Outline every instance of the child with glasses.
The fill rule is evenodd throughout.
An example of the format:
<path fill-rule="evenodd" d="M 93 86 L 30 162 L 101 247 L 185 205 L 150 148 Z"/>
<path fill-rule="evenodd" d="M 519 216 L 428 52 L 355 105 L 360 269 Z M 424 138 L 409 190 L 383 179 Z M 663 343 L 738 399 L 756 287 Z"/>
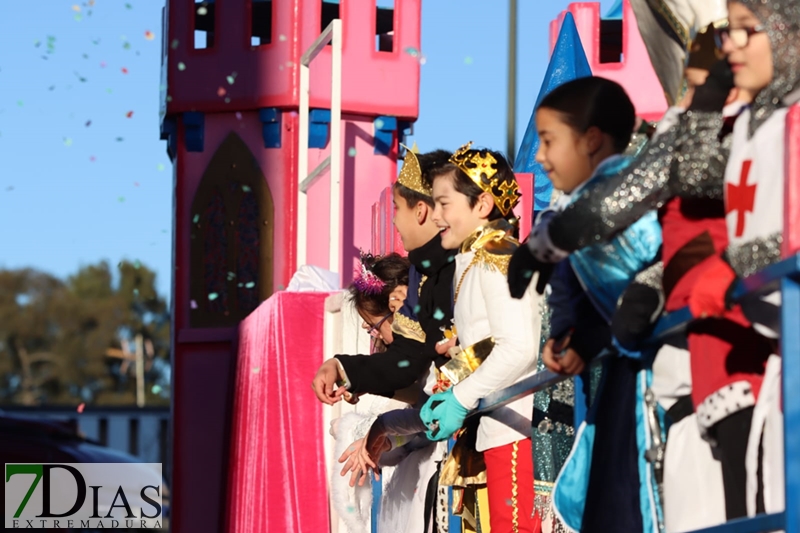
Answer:
<path fill-rule="evenodd" d="M 784 228 L 784 192 L 786 188 L 785 148 L 798 149 L 788 142 L 786 127 L 787 113 L 800 99 L 800 3 L 790 0 L 738 0 L 729 2 L 729 27 L 717 32 L 719 43 L 730 64 L 736 86 L 749 90 L 755 95 L 754 103 L 738 119 L 733 129 L 731 150 L 725 173 L 725 207 L 729 244 L 723 255 L 697 282 L 689 299 L 693 315 L 718 321 L 731 315 L 731 293 L 738 279 L 755 273 L 780 260 Z M 782 450 L 782 417 L 780 411 L 780 357 L 772 355 L 767 359 L 749 357 L 751 373 L 731 383 L 710 383 L 699 400 L 698 415 L 714 420 L 743 409 L 748 414 L 728 440 L 739 442 L 735 483 L 740 494 L 739 513 L 752 515 L 759 511 L 775 512 L 784 510 Z M 750 299 L 741 303 L 746 320 L 767 337 L 778 338 L 780 295 L 777 291 L 759 299 Z M 730 342 L 732 353 L 736 353 L 737 342 L 734 336 Z"/>
<path fill-rule="evenodd" d="M 406 349 L 424 350 L 424 336 L 420 329 L 398 324 L 399 309 L 404 305 L 409 282 L 409 261 L 395 253 L 381 257 L 362 253 L 360 269 L 348 292 L 356 310 L 363 321 L 362 326 L 370 335 L 375 343 L 372 358 L 379 359 L 387 355 L 382 352 L 398 343 L 407 345 Z M 395 466 L 391 479 L 383 488 L 383 503 L 379 519 L 378 531 L 423 531 L 425 521 L 425 501 L 428 494 L 428 486 L 445 451 L 444 447 L 421 438 L 416 439 L 412 437 L 405 439 L 380 438 L 371 442 L 373 456 L 377 457 L 386 452 L 388 465 Z M 337 440 L 336 452 L 343 466 L 332 478 L 332 500 L 340 515 L 353 531 L 362 529 L 370 513 L 371 491 L 368 482 L 368 470 L 365 434 L 380 412 L 390 409 L 402 409 L 404 404 L 396 399 L 383 398 L 374 400 L 367 410 L 345 415 L 332 423 L 332 432 Z M 414 400 L 418 397 L 419 389 L 415 388 Z M 375 389 L 381 389 L 380 384 L 375 384 Z"/>

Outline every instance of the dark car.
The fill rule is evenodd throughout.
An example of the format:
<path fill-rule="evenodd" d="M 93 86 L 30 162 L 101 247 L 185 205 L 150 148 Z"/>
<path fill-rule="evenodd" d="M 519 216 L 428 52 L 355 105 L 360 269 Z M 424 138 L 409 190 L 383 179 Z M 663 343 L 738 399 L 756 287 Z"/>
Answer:
<path fill-rule="evenodd" d="M 13 463 L 142 463 L 140 459 L 129 454 L 108 448 L 81 435 L 74 421 L 63 421 L 52 419 L 41 419 L 15 414 L 6 413 L 0 410 L 0 464 Z M 169 493 L 165 481 L 162 497 L 163 507 L 163 515 L 168 521 Z M 96 531 L 83 529 L 56 529 L 60 531 Z M 162 531 L 168 528 L 164 522 Z"/>

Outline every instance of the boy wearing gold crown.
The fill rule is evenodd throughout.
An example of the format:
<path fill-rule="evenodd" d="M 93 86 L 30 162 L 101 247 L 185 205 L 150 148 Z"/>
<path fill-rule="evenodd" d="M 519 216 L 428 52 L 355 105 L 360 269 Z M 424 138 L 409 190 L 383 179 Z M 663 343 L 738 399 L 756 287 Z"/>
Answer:
<path fill-rule="evenodd" d="M 391 397 L 398 391 L 411 385 L 428 371 L 432 362 L 439 366 L 448 360 L 435 352 L 435 345 L 442 337 L 442 330 L 451 326 L 452 317 L 452 283 L 454 270 L 453 253 L 443 249 L 437 227 L 430 218 L 434 206 L 430 191 L 423 181 L 423 174 L 446 164 L 451 153 L 441 150 L 420 154 L 409 148 L 397 182 L 393 185 L 394 223 L 409 255 L 412 267 L 409 273 L 409 286 L 404 305 L 396 311 L 393 329 L 397 342 L 392 343 L 380 357 L 340 354 L 322 364 L 311 384 L 320 402 L 332 405 L 346 396 L 368 393 Z"/>
<path fill-rule="evenodd" d="M 501 154 L 487 150 L 470 149 L 471 142 L 452 155 L 449 164 L 430 173 L 435 208 L 432 218 L 440 229 L 442 247 L 459 252 L 456 256 L 454 319 L 462 346 L 472 346 L 488 339 L 494 340 L 491 352 L 476 370 L 443 393 L 432 396 L 420 412 L 421 420 L 429 429 L 426 434 L 432 440 L 445 440 L 461 428 L 469 411 L 475 409 L 482 398 L 513 384 L 535 371 L 539 342 L 539 296 L 530 290 L 520 301 L 511 297 L 505 280 L 510 256 L 519 245 L 515 237 L 513 208 L 520 199 L 519 188 L 510 165 Z M 539 530 L 533 519 L 534 489 L 531 437 L 532 396 L 528 396 L 482 416 L 478 423 L 476 449 L 485 459 L 491 531 L 535 532 Z"/>

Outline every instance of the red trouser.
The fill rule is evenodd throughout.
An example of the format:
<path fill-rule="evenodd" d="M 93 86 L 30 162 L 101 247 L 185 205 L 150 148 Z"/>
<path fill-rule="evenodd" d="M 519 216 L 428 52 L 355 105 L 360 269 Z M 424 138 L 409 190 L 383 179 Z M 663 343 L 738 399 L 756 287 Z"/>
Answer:
<path fill-rule="evenodd" d="M 534 483 L 531 439 L 527 439 L 484 451 L 487 479 L 487 492 L 489 503 L 490 525 L 492 533 L 510 533 L 514 532 L 531 533 L 539 533 L 539 528 L 534 525 Z"/>

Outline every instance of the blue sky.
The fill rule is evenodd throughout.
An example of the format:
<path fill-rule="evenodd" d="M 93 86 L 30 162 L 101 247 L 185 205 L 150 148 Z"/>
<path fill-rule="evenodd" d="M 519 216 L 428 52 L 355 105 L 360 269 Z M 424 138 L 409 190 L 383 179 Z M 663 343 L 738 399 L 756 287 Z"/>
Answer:
<path fill-rule="evenodd" d="M 162 0 L 96 0 L 91 8 L 83 1 L 48 0 L 44 2 L 5 2 L 0 26 L 0 268 L 32 267 L 63 277 L 83 266 L 105 259 L 113 265 L 124 259 L 138 260 L 157 271 L 159 291 L 169 295 L 171 250 L 171 166 L 158 128 L 159 56 Z M 504 151 L 506 146 L 507 3 L 482 0 L 423 0 L 423 7 L 421 107 L 413 138 L 423 150 L 441 147 L 453 150 L 468 140 Z M 547 65 L 549 22 L 570 3 L 566 0 L 520 0 L 518 11 L 518 96 L 517 143 L 521 141 Z M 604 13 L 614 4 L 613 0 L 601 1 Z"/>

